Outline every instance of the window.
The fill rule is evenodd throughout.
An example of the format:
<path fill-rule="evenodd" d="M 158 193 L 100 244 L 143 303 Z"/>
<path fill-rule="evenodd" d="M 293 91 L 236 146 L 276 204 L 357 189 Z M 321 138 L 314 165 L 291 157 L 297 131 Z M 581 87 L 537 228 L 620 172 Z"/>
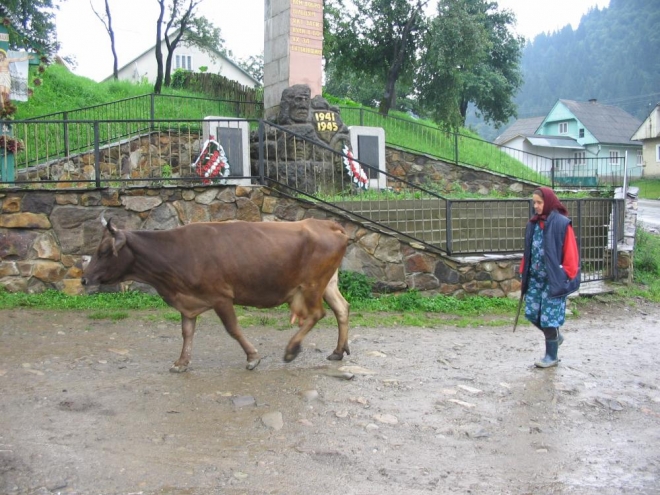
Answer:
<path fill-rule="evenodd" d="M 568 123 L 566 122 L 561 122 L 558 124 L 559 130 L 559 134 L 567 134 L 568 132 Z"/>
<path fill-rule="evenodd" d="M 182 69 L 192 71 L 192 56 L 188 55 L 175 55 L 175 69 Z"/>
<path fill-rule="evenodd" d="M 583 151 L 579 151 L 581 152 L 576 152 L 574 153 L 575 163 L 577 165 L 583 165 L 586 163 L 585 156 L 585 152 Z"/>
<path fill-rule="evenodd" d="M 610 151 L 609 154 L 609 163 L 612 165 L 618 165 L 619 163 L 619 152 L 617 151 Z"/>
<path fill-rule="evenodd" d="M 659 162 L 660 164 L 660 145 L 656 145 L 656 162 Z"/>
<path fill-rule="evenodd" d="M 643 159 L 643 149 L 639 149 L 638 151 L 637 149 L 637 165 L 643 165 L 644 160 Z"/>
<path fill-rule="evenodd" d="M 585 132 L 584 133 L 584 128 L 580 128 L 582 129 L 579 129 L 579 138 L 584 138 Z"/>

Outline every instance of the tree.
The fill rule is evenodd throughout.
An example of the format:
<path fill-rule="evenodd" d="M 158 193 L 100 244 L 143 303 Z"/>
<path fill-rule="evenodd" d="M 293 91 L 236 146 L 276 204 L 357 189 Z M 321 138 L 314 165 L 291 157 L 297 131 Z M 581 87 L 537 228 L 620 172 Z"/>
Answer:
<path fill-rule="evenodd" d="M 421 104 L 430 111 L 436 121 L 444 123 L 454 128 L 464 126 L 469 103 L 473 103 L 487 122 L 503 123 L 516 114 L 516 108 L 513 99 L 522 82 L 520 63 L 524 38 L 513 35 L 509 28 L 515 21 L 515 16 L 509 10 L 497 11 L 497 3 L 484 0 L 441 0 L 438 4 L 438 15 L 434 18 L 422 44 L 421 64 L 417 79 L 417 87 Z"/>
<path fill-rule="evenodd" d="M 246 59 L 238 60 L 237 65 L 249 74 L 255 79 L 263 84 L 264 63 L 264 59 L 263 54 L 256 56 L 250 56 Z"/>
<path fill-rule="evenodd" d="M 99 14 L 96 10 L 91 0 L 90 1 L 90 5 L 94 13 L 97 17 L 102 23 L 108 34 L 110 39 L 111 49 L 113 56 L 113 77 L 116 81 L 118 78 L 118 59 L 116 51 L 115 40 L 115 36 L 114 31 L 112 27 L 112 19 L 108 0 L 105 0 L 105 14 L 103 15 Z"/>
<path fill-rule="evenodd" d="M 172 61 L 176 47 L 181 43 L 194 45 L 213 56 L 217 52 L 224 53 L 224 41 L 221 36 L 221 31 L 204 17 L 196 17 L 195 10 L 203 0 L 171 0 L 169 7 L 169 19 L 164 23 L 165 27 L 163 32 L 162 26 L 166 8 L 166 0 L 157 0 L 160 7 L 160 13 L 158 21 L 156 45 L 157 75 L 154 91 L 159 94 L 163 84 L 170 87 Z M 160 47 L 163 36 L 167 49 L 167 56 L 163 71 L 162 52 Z M 187 6 L 183 4 L 187 1 Z"/>
<path fill-rule="evenodd" d="M 419 33 L 424 31 L 427 22 L 423 10 L 429 0 L 417 0 L 412 3 L 406 0 L 353 0 L 349 4 L 342 0 L 328 0 L 325 5 L 324 27 L 325 25 L 324 52 L 327 72 L 339 76 L 343 73 L 353 73 L 356 78 L 364 78 L 377 81 L 383 88 L 379 106 L 382 114 L 387 115 L 390 109 L 396 107 L 397 91 L 397 83 L 409 89 L 414 78 L 415 65 L 415 53 L 418 47 Z"/>
<path fill-rule="evenodd" d="M 154 87 L 154 93 L 160 94 L 161 92 L 163 81 L 163 66 L 161 42 L 162 36 L 162 26 L 165 13 L 165 0 L 158 0 L 159 8 L 159 16 L 157 21 L 155 53 L 157 66 L 157 75 Z"/>
<path fill-rule="evenodd" d="M 9 18 L 6 26 L 9 32 L 9 47 L 13 50 L 22 50 L 29 48 L 46 57 L 50 57 L 56 53 L 59 47 L 56 34 L 55 17 L 55 12 L 58 8 L 58 0 L 2 0 L 1 8 L 5 11 Z"/>

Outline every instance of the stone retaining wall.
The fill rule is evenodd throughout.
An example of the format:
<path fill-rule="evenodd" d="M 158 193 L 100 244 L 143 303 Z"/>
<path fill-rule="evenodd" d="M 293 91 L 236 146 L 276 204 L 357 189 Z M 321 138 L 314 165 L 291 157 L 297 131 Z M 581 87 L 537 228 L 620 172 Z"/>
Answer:
<path fill-rule="evenodd" d="M 386 147 L 386 165 L 388 173 L 398 178 L 420 185 L 432 184 L 441 188 L 440 194 L 448 194 L 463 191 L 480 194 L 486 196 L 493 193 L 507 194 L 525 198 L 530 198 L 537 185 L 502 175 L 492 171 L 464 165 L 456 165 L 427 155 Z"/>
<path fill-rule="evenodd" d="M 248 221 L 293 221 L 309 217 L 330 218 L 331 214 L 301 202 L 276 196 L 271 190 L 257 186 L 218 186 L 206 188 L 135 188 L 92 191 L 29 191 L 0 192 L 0 285 L 13 292 L 39 292 L 51 287 L 72 295 L 84 292 L 80 282 L 83 255 L 92 255 L 100 239 L 102 231 L 100 217 L 102 212 L 121 228 L 154 230 L 167 229 L 194 222 L 243 220 Z M 520 285 L 516 275 L 520 257 L 494 257 L 490 259 L 449 259 L 413 247 L 385 234 L 374 232 L 343 219 L 334 218 L 346 228 L 351 240 L 341 270 L 360 272 L 376 280 L 376 291 L 383 292 L 416 289 L 428 294 L 439 293 L 458 296 L 468 294 L 498 297 L 512 295 L 519 291 Z"/>

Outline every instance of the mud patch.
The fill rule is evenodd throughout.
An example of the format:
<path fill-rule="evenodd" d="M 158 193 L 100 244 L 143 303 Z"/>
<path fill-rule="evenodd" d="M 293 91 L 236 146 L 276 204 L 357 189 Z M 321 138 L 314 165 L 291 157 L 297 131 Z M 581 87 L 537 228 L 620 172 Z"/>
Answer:
<path fill-rule="evenodd" d="M 0 493 L 9 495 L 58 494 L 225 495 L 425 495 L 429 493 L 568 493 L 580 495 L 654 494 L 660 492 L 660 399 L 657 353 L 660 343 L 660 308 L 638 301 L 633 305 L 594 301 L 580 307 L 580 316 L 566 323 L 559 367 L 540 371 L 532 365 L 544 348 L 541 333 L 524 323 L 512 334 L 512 322 L 505 327 L 455 328 L 440 316 L 433 328 L 351 328 L 351 355 L 336 363 L 324 359 L 336 342 L 336 329 L 317 329 L 306 338 L 302 353 L 292 363 L 281 362 L 282 351 L 294 330 L 284 332 L 264 327 L 245 328 L 245 334 L 265 356 L 256 371 L 245 371 L 245 355 L 214 318 L 202 319 L 195 340 L 192 370 L 176 375 L 167 371 L 180 352 L 180 325 L 155 319 L 151 312 L 136 312 L 120 322 L 87 320 L 81 313 L 4 311 L 0 333 Z"/>

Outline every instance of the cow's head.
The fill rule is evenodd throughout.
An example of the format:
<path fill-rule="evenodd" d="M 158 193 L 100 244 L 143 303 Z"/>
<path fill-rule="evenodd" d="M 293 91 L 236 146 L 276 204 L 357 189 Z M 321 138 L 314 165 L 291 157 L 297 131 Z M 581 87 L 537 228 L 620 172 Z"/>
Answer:
<path fill-rule="evenodd" d="M 101 221 L 104 227 L 103 235 L 100 243 L 96 251 L 85 267 L 81 281 L 83 285 L 112 284 L 122 281 L 126 270 L 133 260 L 133 256 L 126 244 L 126 233 L 112 225 L 111 220 L 106 221 L 102 214 Z"/>

